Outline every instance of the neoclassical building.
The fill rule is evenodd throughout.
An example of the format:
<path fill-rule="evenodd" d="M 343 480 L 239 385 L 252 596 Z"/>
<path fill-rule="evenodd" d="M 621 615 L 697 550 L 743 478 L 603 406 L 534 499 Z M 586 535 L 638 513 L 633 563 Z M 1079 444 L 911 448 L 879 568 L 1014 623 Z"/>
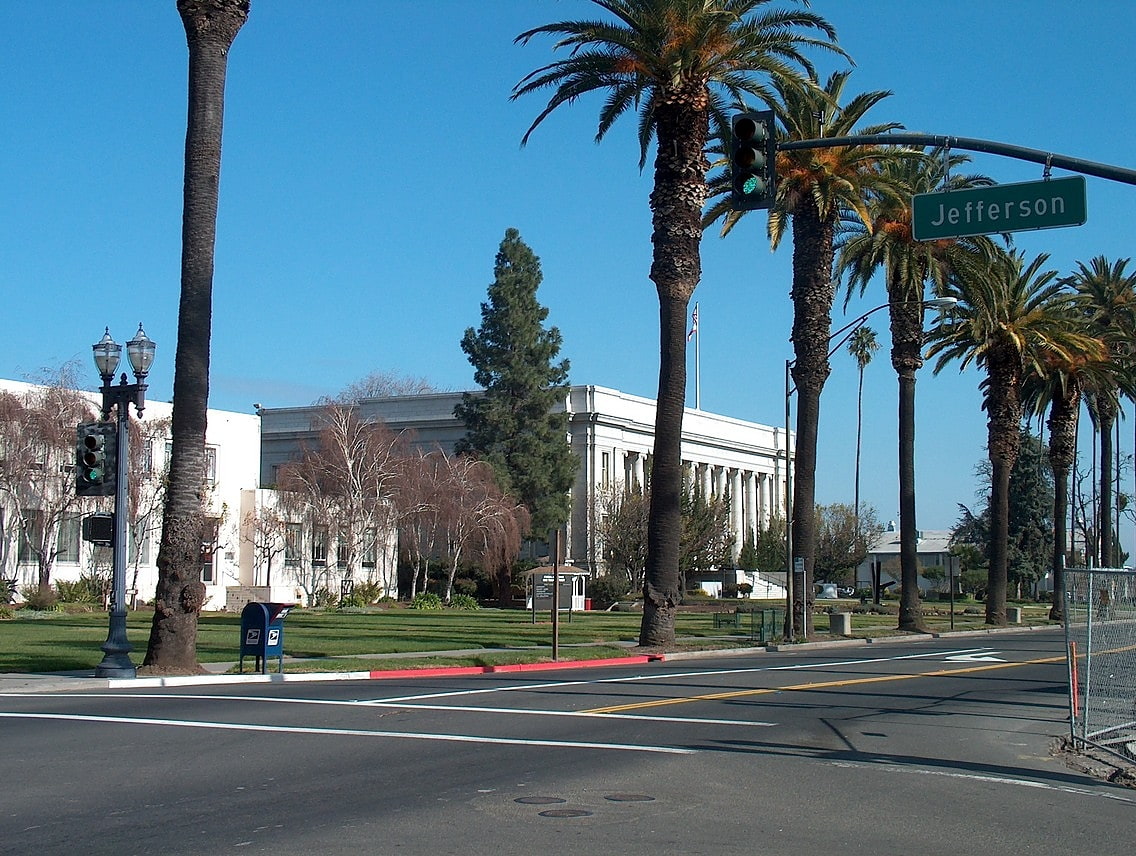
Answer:
<path fill-rule="evenodd" d="M 559 406 L 569 413 L 567 441 L 581 463 L 572 492 L 571 515 L 566 534 L 567 559 L 576 566 L 594 573 L 603 569 L 602 548 L 595 535 L 594 519 L 603 492 L 643 483 L 650 466 L 655 414 L 655 401 L 597 386 L 571 385 Z M 762 529 L 773 515 L 784 516 L 786 462 L 792 460 L 793 436 L 782 429 L 689 408 L 684 414 L 682 452 L 690 490 L 700 485 L 705 495 L 730 497 L 736 556 L 746 536 Z M 408 431 L 417 445 L 450 451 L 466 429 L 452 414 L 462 393 L 434 393 L 367 399 L 357 405 L 362 420 L 380 420 L 395 432 Z M 321 407 L 261 408 L 261 485 L 276 485 L 278 468 L 295 456 L 304 442 L 315 440 Z"/>

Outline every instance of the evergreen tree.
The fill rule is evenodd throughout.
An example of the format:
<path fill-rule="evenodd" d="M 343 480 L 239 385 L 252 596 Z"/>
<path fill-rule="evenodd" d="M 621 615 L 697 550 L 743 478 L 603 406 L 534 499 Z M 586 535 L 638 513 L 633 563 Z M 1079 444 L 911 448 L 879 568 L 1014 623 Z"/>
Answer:
<path fill-rule="evenodd" d="M 1010 475 L 1008 547 L 1008 580 L 1017 590 L 1015 594 L 1029 592 L 1049 569 L 1053 546 L 1053 506 L 1054 484 L 1042 440 L 1024 427 L 1020 429 L 1020 451 Z M 960 520 L 952 531 L 952 545 L 987 545 L 991 528 L 989 502 L 976 515 L 966 506 L 960 505 Z M 987 460 L 977 467 L 980 482 L 985 488 L 990 484 L 991 468 Z"/>
<path fill-rule="evenodd" d="M 501 487 L 531 511 L 531 533 L 539 537 L 567 522 L 570 508 L 568 492 L 573 483 L 578 462 L 571 453 L 567 438 L 568 420 L 566 411 L 554 408 L 567 393 L 568 361 L 553 362 L 559 353 L 562 340 L 558 328 L 541 326 L 549 311 L 538 303 L 536 293 L 542 279 L 539 259 L 521 239 L 517 229 L 507 229 L 496 258 L 494 282 L 488 288 L 488 301 L 481 304 L 481 327 L 467 329 L 460 344 L 474 369 L 475 381 L 485 392 L 465 395 L 453 414 L 465 424 L 467 434 L 457 443 L 456 452 L 472 454 L 490 464 Z"/>

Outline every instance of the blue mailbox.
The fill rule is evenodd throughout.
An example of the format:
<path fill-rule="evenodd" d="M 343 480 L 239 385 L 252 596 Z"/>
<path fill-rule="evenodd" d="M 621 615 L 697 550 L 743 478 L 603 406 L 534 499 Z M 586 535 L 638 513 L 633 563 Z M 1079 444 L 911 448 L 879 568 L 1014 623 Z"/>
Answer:
<path fill-rule="evenodd" d="M 246 654 L 253 655 L 256 659 L 256 668 L 263 674 L 267 674 L 267 659 L 271 656 L 278 657 L 278 672 L 283 672 L 283 621 L 295 604 L 249 602 L 242 611 L 241 621 L 240 670 L 243 674 L 243 659 Z"/>

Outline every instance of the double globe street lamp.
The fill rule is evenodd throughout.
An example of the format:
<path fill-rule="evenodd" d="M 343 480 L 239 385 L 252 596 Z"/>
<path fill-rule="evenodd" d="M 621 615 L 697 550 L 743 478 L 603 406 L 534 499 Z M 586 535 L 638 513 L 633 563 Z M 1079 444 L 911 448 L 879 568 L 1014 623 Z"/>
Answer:
<path fill-rule="evenodd" d="M 112 383 L 120 361 L 122 346 L 114 341 L 107 328 L 103 338 L 93 346 L 93 358 L 103 383 L 101 387 L 102 398 L 101 417 L 104 423 L 109 422 L 112 408 L 117 411 L 116 428 L 113 531 L 111 539 L 113 551 L 113 584 L 108 637 L 102 648 L 105 657 L 96 668 L 96 677 L 134 678 L 137 671 L 129 657 L 132 647 L 127 639 L 126 624 L 125 584 L 128 510 L 127 499 L 129 407 L 132 403 L 141 418 L 145 404 L 146 378 L 153 362 L 156 344 L 145 334 L 141 322 L 135 337 L 126 344 L 127 356 L 135 379 L 135 383 L 128 383 L 125 371 L 118 384 Z"/>
<path fill-rule="evenodd" d="M 785 364 L 785 447 L 786 464 L 785 481 L 786 533 L 786 612 L 784 633 L 787 639 L 797 635 L 807 635 L 810 629 L 807 608 L 808 599 L 804 590 L 805 571 L 803 558 L 795 556 L 792 533 L 793 517 L 793 489 L 795 449 L 790 450 L 789 439 L 791 407 L 791 398 L 796 389 L 792 383 L 791 370 L 796 360 L 787 360 Z M 903 301 L 892 301 L 872 308 L 828 336 L 827 342 L 830 346 L 825 360 L 831 358 L 874 313 L 890 307 Z M 919 301 L 922 308 L 949 309 L 957 303 L 957 298 L 946 297 Z M 796 626 L 794 606 L 798 607 L 800 626 Z"/>

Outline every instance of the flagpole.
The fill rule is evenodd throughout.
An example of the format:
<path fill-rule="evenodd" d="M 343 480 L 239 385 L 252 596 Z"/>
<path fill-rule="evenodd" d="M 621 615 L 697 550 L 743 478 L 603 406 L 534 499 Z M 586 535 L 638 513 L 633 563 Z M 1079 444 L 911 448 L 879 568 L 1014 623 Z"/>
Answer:
<path fill-rule="evenodd" d="M 701 410 L 700 397 L 700 333 L 698 324 L 696 321 L 695 330 L 695 391 L 696 395 L 695 410 Z M 697 318 L 697 312 L 698 308 L 696 303 L 695 313 Z"/>
<path fill-rule="evenodd" d="M 699 304 L 696 302 L 693 309 L 691 320 L 691 328 L 685 339 L 688 344 L 693 336 L 695 341 L 695 409 L 700 411 L 700 364 L 699 341 Z"/>

